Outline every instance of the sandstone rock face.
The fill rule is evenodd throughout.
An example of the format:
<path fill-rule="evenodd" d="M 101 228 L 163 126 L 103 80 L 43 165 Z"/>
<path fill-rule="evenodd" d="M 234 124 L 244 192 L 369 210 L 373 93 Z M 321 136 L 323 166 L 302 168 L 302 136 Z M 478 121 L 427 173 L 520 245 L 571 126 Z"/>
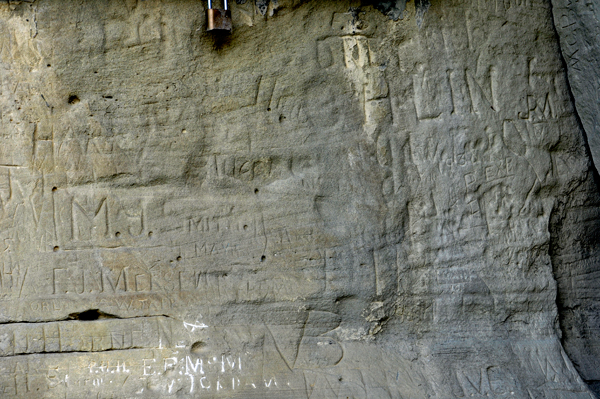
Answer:
<path fill-rule="evenodd" d="M 579 1 L 561 0 L 552 0 L 554 20 L 560 37 L 560 42 L 563 56 L 567 65 L 569 80 L 573 93 L 577 110 L 587 134 L 591 151 L 596 167 L 600 164 L 600 48 L 598 44 L 600 40 L 600 2 L 596 0 Z"/>
<path fill-rule="evenodd" d="M 8 398 L 439 398 L 594 398 L 586 382 L 597 381 L 597 286 L 599 196 L 583 132 L 572 103 L 549 0 L 377 2 L 280 0 L 231 2 L 234 30 L 230 37 L 206 34 L 205 3 L 198 0 L 83 0 L 75 2 L 39 0 L 34 2 L 0 3 L 0 121 L 0 396 Z"/>

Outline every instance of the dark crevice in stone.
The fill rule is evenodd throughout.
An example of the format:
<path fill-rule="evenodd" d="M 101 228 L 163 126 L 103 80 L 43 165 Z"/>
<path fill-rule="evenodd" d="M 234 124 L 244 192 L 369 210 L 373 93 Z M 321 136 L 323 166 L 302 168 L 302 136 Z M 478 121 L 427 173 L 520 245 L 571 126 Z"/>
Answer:
<path fill-rule="evenodd" d="M 585 382 L 593 393 L 595 394 L 596 398 L 600 398 L 600 381 L 592 380 L 585 380 Z"/>
<path fill-rule="evenodd" d="M 371 0 L 362 4 L 367 5 L 371 5 L 376 9 L 395 21 L 403 19 L 406 5 L 410 0 Z M 415 19 L 418 27 L 421 28 L 424 18 L 424 17 L 431 5 L 430 0 L 415 0 Z"/>
<path fill-rule="evenodd" d="M 430 0 L 415 0 L 416 18 L 417 25 L 420 29 L 421 28 L 424 18 L 424 16 L 430 7 L 431 5 Z"/>
<path fill-rule="evenodd" d="M 263 16 L 266 15 L 270 1 L 271 0 L 256 0 L 256 3 L 255 3 L 258 10 Z"/>
<path fill-rule="evenodd" d="M 21 357 L 36 356 L 52 354 L 73 354 L 90 355 L 91 353 L 110 352 L 119 352 L 135 350 L 148 350 L 154 348 L 134 347 L 129 347 L 127 348 L 114 348 L 97 350 L 83 351 L 43 351 L 32 353 L 26 353 L 4 356 L 0 356 L 0 358 L 10 358 Z"/>
<path fill-rule="evenodd" d="M 62 319 L 52 320 L 32 321 L 11 320 L 2 322 L 0 322 L 0 325 L 21 324 L 43 324 L 55 322 L 60 322 L 69 320 L 68 318 L 64 318 Z"/>
<path fill-rule="evenodd" d="M 102 312 L 97 309 L 92 309 L 81 312 L 71 313 L 68 317 L 60 319 L 34 321 L 20 320 L 12 320 L 0 322 L 0 325 L 21 324 L 43 324 L 61 322 L 84 321 L 89 321 L 113 319 L 124 320 L 143 318 L 152 318 L 159 317 L 172 318 L 172 317 L 164 314 L 126 317 L 122 317 Z"/>
<path fill-rule="evenodd" d="M 104 319 L 120 319 L 120 317 L 102 312 L 97 309 L 90 309 L 83 312 L 74 313 L 70 314 L 68 320 L 89 321 Z"/>
<path fill-rule="evenodd" d="M 375 9 L 376 9 L 391 19 L 395 21 L 403 18 L 403 14 L 406 7 L 407 0 L 381 0 L 379 1 L 375 1 L 373 5 Z"/>

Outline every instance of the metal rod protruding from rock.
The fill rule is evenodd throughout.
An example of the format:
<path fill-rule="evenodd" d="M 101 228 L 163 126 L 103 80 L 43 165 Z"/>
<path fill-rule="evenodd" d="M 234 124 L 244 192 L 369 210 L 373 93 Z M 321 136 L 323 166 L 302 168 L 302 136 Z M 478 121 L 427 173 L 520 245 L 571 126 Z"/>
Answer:
<path fill-rule="evenodd" d="M 224 0 L 224 10 L 228 10 L 228 1 L 226 0 Z M 208 0 L 208 8 L 211 9 L 212 9 L 212 0 Z"/>

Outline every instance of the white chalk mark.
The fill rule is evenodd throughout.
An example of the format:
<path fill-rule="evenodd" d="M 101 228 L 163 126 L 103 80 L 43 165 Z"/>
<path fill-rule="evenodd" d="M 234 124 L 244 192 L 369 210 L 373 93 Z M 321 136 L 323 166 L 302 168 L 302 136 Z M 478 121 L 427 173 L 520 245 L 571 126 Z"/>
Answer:
<path fill-rule="evenodd" d="M 192 373 L 196 374 L 200 371 L 200 374 L 205 374 L 203 367 L 204 367 L 202 359 L 196 359 L 195 363 L 193 363 L 191 358 L 190 356 L 186 356 L 186 375 L 190 375 Z"/>
<path fill-rule="evenodd" d="M 201 323 L 197 321 L 195 323 L 197 324 L 188 323 L 184 321 L 183 323 L 184 329 L 185 327 L 187 331 L 193 332 L 197 329 L 205 329 L 209 327 L 209 326 L 203 323 Z M 191 327 L 191 331 L 190 329 Z"/>
<path fill-rule="evenodd" d="M 203 389 L 209 389 L 210 387 L 210 385 L 206 386 L 204 385 L 203 380 L 205 380 L 208 378 L 206 377 L 202 377 L 200 380 L 200 384 Z"/>

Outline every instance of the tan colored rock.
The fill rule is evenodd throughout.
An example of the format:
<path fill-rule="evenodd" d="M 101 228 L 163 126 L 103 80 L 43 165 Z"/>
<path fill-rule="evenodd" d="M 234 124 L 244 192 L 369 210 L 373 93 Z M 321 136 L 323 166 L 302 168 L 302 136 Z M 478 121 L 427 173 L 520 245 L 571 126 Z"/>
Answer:
<path fill-rule="evenodd" d="M 81 1 L 38 0 L 30 3 L 0 5 L 1 146 L 0 151 L 0 386 L 1 397 L 66 398 L 270 397 L 275 398 L 593 398 L 562 346 L 555 275 L 570 269 L 561 252 L 574 236 L 587 240 L 598 220 L 597 194 L 584 141 L 569 94 L 548 0 L 439 2 L 420 1 L 373 7 L 353 1 L 239 1 L 231 5 L 234 24 L 231 37 L 206 34 L 204 1 Z"/>

